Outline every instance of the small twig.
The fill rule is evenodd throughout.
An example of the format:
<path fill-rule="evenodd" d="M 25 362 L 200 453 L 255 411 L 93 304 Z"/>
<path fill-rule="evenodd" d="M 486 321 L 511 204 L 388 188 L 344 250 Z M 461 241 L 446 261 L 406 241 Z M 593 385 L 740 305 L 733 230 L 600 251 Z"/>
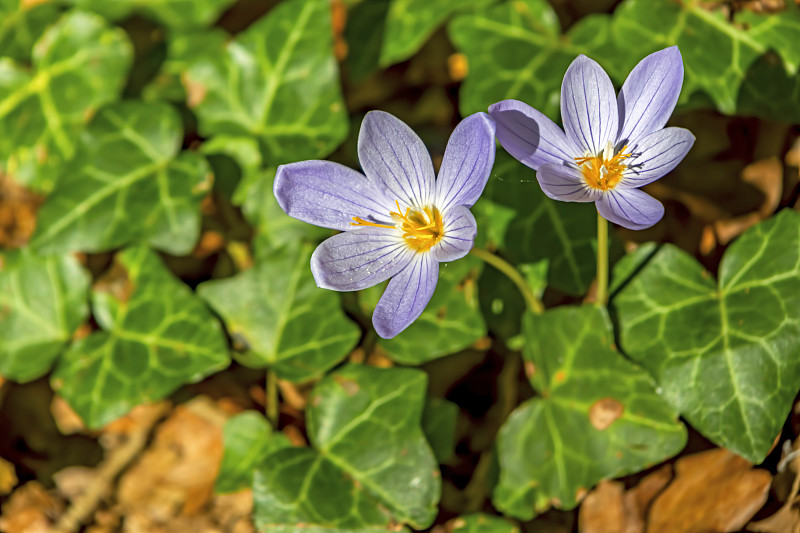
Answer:
<path fill-rule="evenodd" d="M 122 445 L 109 451 L 107 456 L 100 464 L 97 469 L 97 475 L 82 494 L 74 500 L 55 526 L 55 533 L 74 533 L 80 528 L 81 524 L 88 520 L 97 508 L 105 494 L 109 492 L 114 481 L 119 475 L 145 447 L 152 429 L 159 420 L 165 415 L 169 408 L 167 403 L 158 404 L 142 418 L 141 422 Z"/>

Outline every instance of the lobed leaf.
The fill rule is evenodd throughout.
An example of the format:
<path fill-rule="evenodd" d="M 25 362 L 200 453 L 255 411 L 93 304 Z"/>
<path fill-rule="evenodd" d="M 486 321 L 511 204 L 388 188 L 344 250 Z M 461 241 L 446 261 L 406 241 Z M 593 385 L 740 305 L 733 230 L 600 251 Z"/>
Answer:
<path fill-rule="evenodd" d="M 26 248 L 18 251 L 0 254 L 0 375 L 19 382 L 31 381 L 47 373 L 76 328 L 84 321 L 88 314 L 88 298 L 89 276 L 72 256 L 39 257 Z"/>
<path fill-rule="evenodd" d="M 266 163 L 272 166 L 285 162 L 321 157 L 330 153 L 346 136 L 348 124 L 340 89 L 337 64 L 333 55 L 330 5 L 327 0 L 289 0 L 278 5 L 268 14 L 231 40 L 227 40 L 218 32 L 176 38 L 170 45 L 170 61 L 182 68 L 181 78 L 188 96 L 187 102 L 197 115 L 199 131 L 204 136 L 223 134 L 252 136 L 258 139 Z M 204 41 L 200 46 L 186 45 Z"/>
<path fill-rule="evenodd" d="M 24 0 L 0 0 L 0 47 L 3 57 L 8 57 L 17 61 L 30 61 L 33 46 L 48 26 L 55 22 L 60 17 L 60 8 L 53 2 L 32 2 Z"/>
<path fill-rule="evenodd" d="M 282 449 L 290 447 L 289 439 L 282 433 L 275 432 L 263 415 L 255 411 L 246 411 L 229 419 L 223 429 L 224 453 L 214 488 L 216 493 L 229 493 L 252 487 L 254 473 L 268 455 Z"/>
<path fill-rule="evenodd" d="M 391 521 L 405 522 L 418 529 L 429 527 L 436 515 L 441 482 L 435 459 L 423 435 L 420 425 L 427 376 L 419 370 L 394 368 L 386 369 L 351 364 L 323 378 L 312 393 L 307 414 L 309 437 L 314 449 L 294 448 L 272 453 L 257 474 L 254 488 L 255 520 L 260 531 L 295 531 L 301 522 L 305 530 L 320 532 L 398 531 L 396 523 Z"/>
<path fill-rule="evenodd" d="M 575 507 L 587 490 L 600 480 L 643 470 L 677 453 L 685 444 L 687 435 L 674 410 L 657 394 L 652 380 L 645 371 L 631 363 L 614 349 L 611 323 L 604 311 L 595 307 L 560 307 L 541 315 L 525 314 L 523 325 L 525 344 L 523 353 L 529 378 L 540 396 L 527 401 L 513 411 L 499 433 L 497 447 L 500 469 L 500 478 L 493 495 L 493 504 L 504 513 L 525 520 L 553 506 L 566 509 Z"/>
<path fill-rule="evenodd" d="M 796 356 L 800 340 L 800 215 L 789 209 L 750 229 L 729 247 L 722 260 L 717 283 L 695 259 L 671 245 L 663 246 L 613 301 L 619 316 L 622 349 L 654 375 L 665 399 L 707 438 L 757 464 L 765 458 L 782 427 L 800 385 L 800 366 Z"/>
<path fill-rule="evenodd" d="M 124 250 L 116 255 L 114 265 L 106 278 L 94 286 L 92 293 L 94 315 L 102 330 L 73 343 L 60 360 L 51 378 L 51 386 L 66 400 L 89 427 L 98 428 L 123 415 L 137 405 L 162 399 L 183 384 L 197 381 L 229 365 L 227 345 L 220 325 L 188 287 L 174 278 L 152 251 L 143 246 Z"/>
<path fill-rule="evenodd" d="M 77 138 L 84 125 L 100 106 L 118 97 L 131 63 L 132 47 L 123 30 L 110 27 L 101 17 L 76 10 L 65 14 L 38 39 L 33 50 L 32 65 L 30 69 L 7 58 L 0 59 L 0 168 L 19 182 L 45 192 L 51 189 L 62 166 L 75 152 Z"/>
<path fill-rule="evenodd" d="M 360 329 L 344 315 L 338 293 L 317 288 L 309 267 L 310 247 L 304 246 L 291 250 L 275 251 L 266 258 L 260 258 L 253 268 L 229 279 L 205 282 L 198 287 L 198 294 L 210 304 L 222 317 L 231 336 L 246 352 L 237 356 L 244 365 L 254 367 L 269 367 L 282 379 L 293 381 L 305 381 L 319 377 L 349 354 L 360 336 Z"/>
<path fill-rule="evenodd" d="M 179 114 L 170 106 L 163 103 L 148 104 L 138 101 L 117 102 L 102 109 L 88 127 L 82 139 L 79 153 L 39 212 L 37 228 L 30 244 L 45 254 L 77 250 L 93 252 L 112 249 L 132 243 L 145 242 L 175 255 L 186 255 L 193 249 L 200 232 L 200 202 L 209 190 L 213 177 L 205 160 L 193 152 L 180 152 L 183 134 Z"/>

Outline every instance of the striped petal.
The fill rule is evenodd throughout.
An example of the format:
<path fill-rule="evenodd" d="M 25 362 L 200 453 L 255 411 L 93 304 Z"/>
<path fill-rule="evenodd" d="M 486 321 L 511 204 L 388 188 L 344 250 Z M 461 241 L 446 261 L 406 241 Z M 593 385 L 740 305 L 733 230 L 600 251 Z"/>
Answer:
<path fill-rule="evenodd" d="M 273 186 L 275 196 L 280 206 L 289 216 L 314 225 L 340 230 L 352 229 L 351 223 L 354 216 L 376 221 L 391 220 L 386 205 L 390 205 L 379 190 L 361 174 L 343 165 L 327 161 L 310 160 L 279 166 Z"/>
<path fill-rule="evenodd" d="M 561 164 L 546 164 L 537 171 L 537 179 L 543 192 L 550 198 L 557 200 L 571 202 L 589 202 L 598 200 L 603 192 L 588 186 L 580 170 L 574 167 Z"/>
<path fill-rule="evenodd" d="M 655 224 L 663 217 L 664 207 L 659 201 L 638 189 L 615 189 L 606 192 L 596 203 L 597 208 L 601 216 L 611 222 L 632 230 L 639 230 L 647 228 Z"/>
<path fill-rule="evenodd" d="M 568 138 L 581 152 L 579 156 L 588 154 L 597 155 L 604 149 L 608 141 L 615 142 L 617 138 L 619 118 L 616 96 L 612 82 L 603 69 L 594 61 L 581 54 L 572 63 L 567 70 L 561 87 L 561 112 L 565 130 Z"/>
<path fill-rule="evenodd" d="M 623 178 L 618 185 L 622 188 L 637 188 L 652 182 L 664 176 L 676 167 L 683 159 L 694 144 L 695 138 L 691 131 L 681 128 L 672 127 L 659 130 L 647 136 L 636 145 L 632 147 L 633 157 L 628 160 L 628 170 L 624 171 Z"/>
<path fill-rule="evenodd" d="M 433 259 L 430 254 L 420 253 L 415 255 L 409 264 L 390 281 L 373 314 L 373 326 L 380 337 L 387 339 L 394 337 L 406 328 L 419 317 L 431 299 L 437 283 L 439 267 L 438 262 Z"/>
<path fill-rule="evenodd" d="M 477 233 L 477 224 L 474 217 L 465 206 L 457 206 L 444 213 L 444 236 L 441 241 L 431 248 L 430 252 L 434 260 L 441 262 L 450 262 L 464 257 L 473 246 L 475 237 Z"/>
<path fill-rule="evenodd" d="M 359 159 L 367 177 L 391 201 L 398 200 L 403 207 L 424 207 L 430 204 L 432 198 L 434 183 L 434 172 L 429 153 L 420 139 L 406 124 L 390 114 L 380 111 L 371 111 L 365 116 L 359 133 L 358 144 Z"/>
<path fill-rule="evenodd" d="M 408 265 L 415 253 L 406 244 L 396 229 L 367 227 L 338 234 L 326 240 L 317 247 L 311 258 L 311 269 L 318 287 L 340 291 L 355 291 L 376 285 L 395 275 Z"/>

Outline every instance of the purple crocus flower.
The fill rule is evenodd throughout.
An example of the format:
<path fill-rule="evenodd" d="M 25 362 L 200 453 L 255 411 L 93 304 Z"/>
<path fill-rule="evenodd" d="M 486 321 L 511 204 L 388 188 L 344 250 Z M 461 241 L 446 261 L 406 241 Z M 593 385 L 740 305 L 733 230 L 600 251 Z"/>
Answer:
<path fill-rule="evenodd" d="M 489 177 L 495 154 L 495 123 L 486 113 L 477 113 L 466 118 L 456 127 L 448 142 L 439 174 L 436 179 L 430 156 L 421 140 L 405 123 L 385 112 L 371 111 L 364 118 L 358 138 L 358 154 L 365 176 L 345 166 L 329 161 L 305 161 L 279 166 L 274 184 L 274 193 L 280 206 L 289 216 L 315 225 L 343 231 L 321 243 L 311 257 L 311 269 L 318 287 L 340 291 L 360 290 L 391 279 L 373 314 L 373 324 L 380 337 L 392 338 L 409 326 L 422 312 L 430 300 L 438 280 L 439 263 L 459 259 L 470 251 L 477 232 L 476 222 L 469 209 L 479 198 Z"/>
<path fill-rule="evenodd" d="M 610 78 L 596 62 L 583 55 L 578 56 L 567 70 L 561 87 L 561 110 L 564 132 L 542 113 L 522 102 L 514 100 L 499 101 L 488 109 L 497 124 L 497 138 L 505 149 L 519 161 L 537 171 L 537 178 L 545 194 L 552 199 L 573 202 L 595 202 L 600 215 L 612 222 L 633 230 L 650 227 L 662 218 L 665 209 L 660 202 L 638 189 L 664 176 L 682 160 L 696 140 L 688 130 L 674 127 L 664 128 L 677 102 L 683 79 L 683 65 L 679 49 L 674 46 L 647 56 L 631 71 L 617 98 Z"/>

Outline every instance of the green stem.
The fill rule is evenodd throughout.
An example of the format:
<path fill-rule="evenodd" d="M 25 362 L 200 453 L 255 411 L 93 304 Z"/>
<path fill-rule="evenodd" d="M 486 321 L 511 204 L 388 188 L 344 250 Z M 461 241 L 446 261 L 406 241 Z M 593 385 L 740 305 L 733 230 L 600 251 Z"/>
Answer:
<path fill-rule="evenodd" d="M 608 300 L 608 276 L 609 262 L 608 253 L 609 249 L 608 240 L 608 221 L 598 213 L 597 222 L 597 276 L 596 305 L 601 307 L 606 305 Z"/>
<path fill-rule="evenodd" d="M 279 407 L 279 403 L 277 383 L 277 379 L 274 373 L 268 369 L 266 375 L 266 411 L 267 417 L 274 429 L 278 429 Z"/>
<path fill-rule="evenodd" d="M 540 300 L 536 297 L 525 280 L 517 269 L 507 262 L 498 256 L 486 250 L 477 248 L 473 248 L 470 253 L 497 269 L 507 276 L 517 287 L 525 300 L 530 311 L 536 314 L 540 314 L 544 312 L 544 307 Z"/>

